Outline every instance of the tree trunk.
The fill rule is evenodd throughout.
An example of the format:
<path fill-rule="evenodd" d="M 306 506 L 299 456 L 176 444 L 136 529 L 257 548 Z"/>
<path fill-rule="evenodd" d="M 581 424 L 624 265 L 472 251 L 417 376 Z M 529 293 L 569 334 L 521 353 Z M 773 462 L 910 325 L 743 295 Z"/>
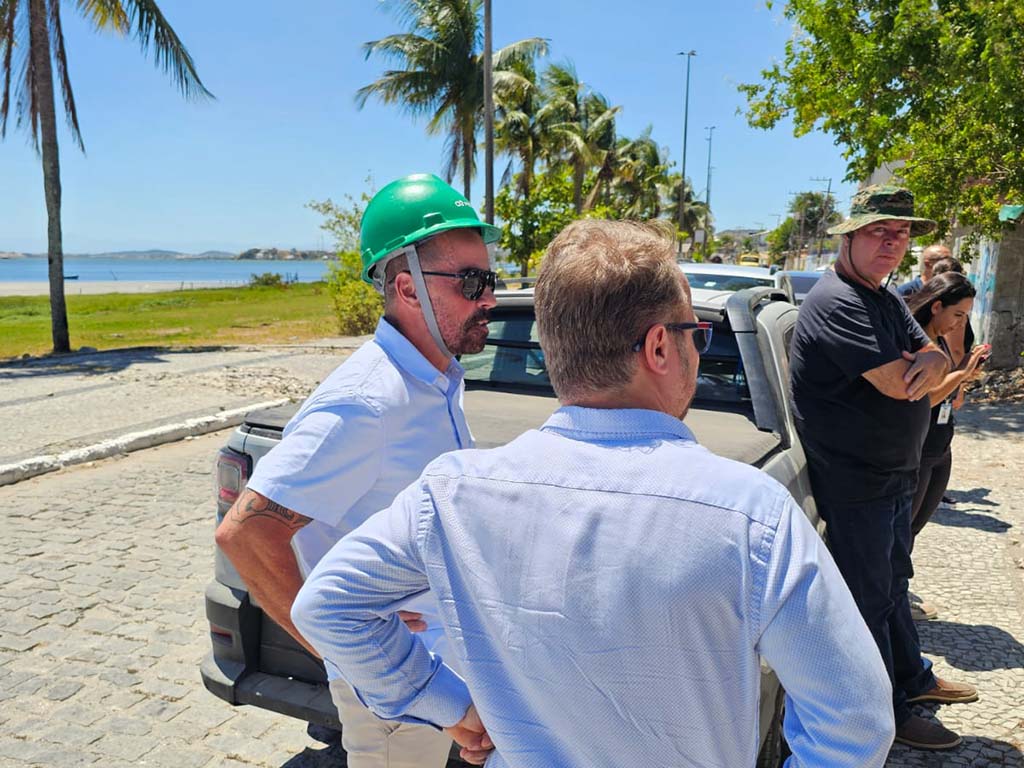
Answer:
<path fill-rule="evenodd" d="M 475 142 L 472 128 L 464 129 L 463 138 L 463 192 L 468 201 L 471 199 L 472 166 L 475 155 Z"/>
<path fill-rule="evenodd" d="M 30 52 L 31 64 L 35 72 L 33 96 L 39 112 L 40 142 L 48 223 L 48 258 L 52 339 L 54 353 L 66 353 L 71 351 L 64 288 L 61 218 L 61 190 L 55 104 L 46 0 L 29 0 Z"/>

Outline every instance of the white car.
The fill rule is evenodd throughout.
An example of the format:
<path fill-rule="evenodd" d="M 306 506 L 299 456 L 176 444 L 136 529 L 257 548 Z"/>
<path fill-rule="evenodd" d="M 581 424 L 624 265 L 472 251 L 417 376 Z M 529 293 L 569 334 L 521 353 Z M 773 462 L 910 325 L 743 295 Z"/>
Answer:
<path fill-rule="evenodd" d="M 728 264 L 680 262 L 679 265 L 690 285 L 695 302 L 723 305 L 731 294 L 748 288 L 763 287 L 772 287 L 779 288 L 785 292 L 792 304 L 793 298 L 791 290 L 786 290 L 782 282 L 765 267 L 740 266 Z"/>

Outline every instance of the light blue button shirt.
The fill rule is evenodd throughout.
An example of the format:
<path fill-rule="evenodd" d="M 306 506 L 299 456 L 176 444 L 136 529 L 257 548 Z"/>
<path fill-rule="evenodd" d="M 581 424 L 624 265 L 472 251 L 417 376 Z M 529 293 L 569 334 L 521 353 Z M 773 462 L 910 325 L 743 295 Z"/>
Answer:
<path fill-rule="evenodd" d="M 341 541 L 315 568 L 292 609 L 293 621 L 321 654 L 334 661 L 370 708 L 382 717 L 451 726 L 474 701 L 496 746 L 488 767 L 754 766 L 758 746 L 760 660 L 772 665 L 788 692 L 786 734 L 794 753 L 789 766 L 882 767 L 894 735 L 890 684 L 877 648 L 822 541 L 785 489 L 759 470 L 715 456 L 698 445 L 681 421 L 653 411 L 562 408 L 543 426 L 496 450 L 455 452 L 439 459 L 387 509 Z M 429 588 L 436 596 L 460 677 L 391 615 L 394 605 Z"/>
<path fill-rule="evenodd" d="M 441 373 L 400 333 L 382 318 L 373 337 L 324 380 L 285 427 L 282 440 L 257 465 L 247 487 L 313 520 L 293 536 L 293 547 L 301 572 L 306 575 L 335 542 L 375 513 L 391 504 L 398 493 L 418 477 L 429 462 L 446 452 L 474 445 L 463 411 L 463 369 L 454 359 L 445 373 Z M 435 600 L 425 596 L 403 607 L 423 613 L 431 628 L 423 636 L 430 645 L 441 636 Z M 337 678 L 337 670 L 327 663 L 328 677 Z"/>

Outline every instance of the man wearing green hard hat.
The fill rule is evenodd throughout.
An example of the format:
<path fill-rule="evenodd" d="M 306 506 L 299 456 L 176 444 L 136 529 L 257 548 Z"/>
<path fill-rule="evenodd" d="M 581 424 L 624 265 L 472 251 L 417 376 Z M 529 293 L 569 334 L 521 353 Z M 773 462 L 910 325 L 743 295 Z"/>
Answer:
<path fill-rule="evenodd" d="M 368 204 L 361 223 L 362 276 L 384 295 L 384 313 L 372 340 L 363 345 L 316 389 L 286 426 L 282 441 L 259 462 L 247 487 L 217 529 L 217 544 L 233 563 L 262 609 L 315 655 L 316 651 L 294 627 L 290 612 L 302 582 L 332 545 L 384 507 L 442 453 L 474 446 L 463 410 L 463 370 L 454 356 L 482 351 L 488 332 L 489 311 L 494 305 L 495 273 L 490 270 L 486 244 L 496 242 L 501 230 L 480 221 L 468 200 L 435 175 L 417 174 L 398 179 L 381 189 Z M 442 731 L 423 724 L 390 722 L 377 718 L 327 661 L 331 693 L 342 725 L 341 737 L 349 768 L 443 768 L 454 737 L 463 747 L 464 759 L 482 763 L 490 748 L 474 708 L 453 715 Z M 442 656 L 444 639 L 433 597 L 428 593 L 403 606 L 399 616 Z"/>
<path fill-rule="evenodd" d="M 795 422 L 807 459 L 809 475 L 818 512 L 827 525 L 829 548 L 877 645 L 890 678 L 897 741 L 919 749 L 938 750 L 955 748 L 962 740 L 936 720 L 922 717 L 912 712 L 913 703 L 966 703 L 978 698 L 973 686 L 938 678 L 922 654 L 908 599 L 908 584 L 913 572 L 911 557 L 911 514 L 922 450 L 931 415 L 930 393 L 950 375 L 951 361 L 914 320 L 903 300 L 882 284 L 899 265 L 913 238 L 934 230 L 936 222 L 915 215 L 913 194 L 892 184 L 864 188 L 853 197 L 849 218 L 828 231 L 843 238 L 834 271 L 826 271 L 802 303 L 791 346 L 790 367 Z"/>

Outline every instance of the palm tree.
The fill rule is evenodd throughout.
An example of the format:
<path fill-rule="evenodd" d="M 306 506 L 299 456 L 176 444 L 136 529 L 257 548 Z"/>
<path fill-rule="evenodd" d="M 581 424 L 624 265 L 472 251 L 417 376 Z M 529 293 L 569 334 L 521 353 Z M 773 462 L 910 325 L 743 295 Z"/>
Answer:
<path fill-rule="evenodd" d="M 618 200 L 617 208 L 622 217 L 636 219 L 654 219 L 661 214 L 663 188 L 668 179 L 667 173 L 668 163 L 664 152 L 651 137 L 652 127 L 648 127 L 637 139 L 620 139 L 617 150 L 617 162 L 613 189 Z"/>
<path fill-rule="evenodd" d="M 548 147 L 548 138 L 546 122 L 546 105 L 542 102 L 543 95 L 537 80 L 536 67 L 532 61 L 522 60 L 512 64 L 510 70 L 521 78 L 514 88 L 506 87 L 497 97 L 496 149 L 510 156 L 509 162 L 502 176 L 501 182 L 504 186 L 511 182 L 514 163 L 518 161 L 520 171 L 517 177 L 517 193 L 525 199 L 529 196 L 537 162 L 546 158 Z"/>
<path fill-rule="evenodd" d="M 593 136 L 592 151 L 596 161 L 597 170 L 594 183 L 583 204 L 583 209 L 587 211 L 592 210 L 601 198 L 608 200 L 618 167 L 620 149 L 623 145 L 617 136 L 614 120 L 603 122 L 599 131 L 595 131 Z M 584 109 L 590 115 L 602 115 L 612 109 L 605 98 L 599 94 L 593 93 L 586 98 Z"/>
<path fill-rule="evenodd" d="M 583 187 L 587 171 L 601 164 L 603 158 L 602 147 L 614 145 L 615 117 L 622 107 L 610 107 L 604 97 L 595 93 L 587 93 L 585 85 L 580 81 L 571 62 L 549 65 L 543 76 L 546 99 L 546 109 L 551 115 L 548 130 L 552 142 L 573 167 L 573 196 L 575 213 L 580 214 L 583 210 Z"/>
<path fill-rule="evenodd" d="M 701 228 L 705 219 L 706 205 L 704 201 L 696 199 L 695 193 L 688 178 L 685 184 L 685 198 L 686 202 L 684 212 L 683 231 L 692 235 L 696 229 Z M 665 197 L 667 201 L 665 212 L 672 221 L 679 222 L 678 210 L 679 204 L 680 174 L 670 174 L 666 181 Z"/>
<path fill-rule="evenodd" d="M 64 289 L 61 219 L 61 190 L 54 80 L 54 66 L 59 81 L 64 111 L 73 140 L 85 152 L 70 78 L 60 13 L 60 0 L 0 0 L 0 138 L 5 137 L 12 106 L 11 93 L 12 76 L 16 78 L 14 110 L 18 126 L 25 125 L 42 160 L 44 188 L 48 219 L 48 258 L 53 349 L 57 353 L 70 352 L 70 344 Z M 123 34 L 130 33 L 139 40 L 144 51 L 152 44 L 157 65 L 167 72 L 185 97 L 212 97 L 200 80 L 188 52 L 153 0 L 78 0 L 76 9 L 99 30 L 110 30 Z"/>
<path fill-rule="evenodd" d="M 357 91 L 356 103 L 361 109 L 372 95 L 386 104 L 400 104 L 413 116 L 429 116 L 428 133 L 446 135 L 444 174 L 450 183 L 461 168 L 464 194 L 469 198 L 471 181 L 475 172 L 476 138 L 482 121 L 484 104 L 481 8 L 483 0 L 397 0 L 393 3 L 409 31 L 363 44 L 366 57 L 377 54 L 396 62 L 400 68 L 385 71 L 381 78 Z M 547 51 L 547 42 L 541 38 L 528 38 L 509 45 L 493 53 L 494 89 L 496 94 L 524 87 L 520 76 L 511 69 L 516 61 L 530 61 Z"/>

